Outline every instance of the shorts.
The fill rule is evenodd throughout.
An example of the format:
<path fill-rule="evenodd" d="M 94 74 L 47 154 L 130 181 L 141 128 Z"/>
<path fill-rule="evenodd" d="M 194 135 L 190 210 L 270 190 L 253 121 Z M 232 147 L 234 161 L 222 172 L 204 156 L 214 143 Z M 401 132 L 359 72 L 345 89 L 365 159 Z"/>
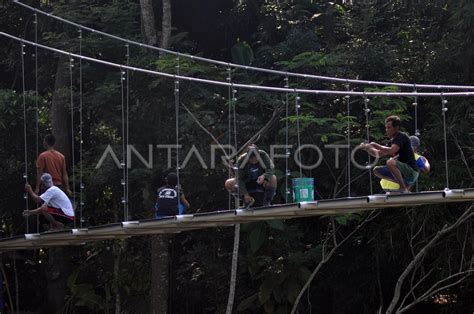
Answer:
<path fill-rule="evenodd" d="M 419 175 L 419 171 L 414 170 L 411 166 L 397 160 L 396 161 L 397 166 L 401 173 L 404 180 L 404 183 L 410 185 L 414 184 L 417 180 Z M 382 167 L 377 167 L 375 168 L 378 173 L 383 176 L 390 179 L 395 182 L 396 182 L 396 180 L 392 173 L 389 169 L 388 166 L 380 166 Z"/>
<path fill-rule="evenodd" d="M 59 222 L 66 224 L 74 222 L 74 218 L 73 216 L 69 216 L 62 211 L 62 209 L 52 207 L 48 207 L 48 209 L 47 209 L 49 214 L 53 215 L 54 218 Z"/>

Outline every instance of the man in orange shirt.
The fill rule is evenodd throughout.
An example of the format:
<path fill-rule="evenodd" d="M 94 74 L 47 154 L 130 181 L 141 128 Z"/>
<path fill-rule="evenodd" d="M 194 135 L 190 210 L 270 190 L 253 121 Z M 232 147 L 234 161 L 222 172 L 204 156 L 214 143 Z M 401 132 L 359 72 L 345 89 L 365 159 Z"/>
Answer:
<path fill-rule="evenodd" d="M 52 176 L 53 184 L 65 192 L 71 197 L 72 193 L 69 187 L 69 181 L 67 172 L 66 168 L 66 164 L 64 155 L 54 149 L 55 141 L 54 135 L 50 134 L 44 137 L 43 146 L 46 150 L 46 151 L 40 154 L 37 160 L 37 179 L 35 193 L 38 194 L 40 187 L 41 181 L 41 177 L 44 173 L 48 173 Z"/>

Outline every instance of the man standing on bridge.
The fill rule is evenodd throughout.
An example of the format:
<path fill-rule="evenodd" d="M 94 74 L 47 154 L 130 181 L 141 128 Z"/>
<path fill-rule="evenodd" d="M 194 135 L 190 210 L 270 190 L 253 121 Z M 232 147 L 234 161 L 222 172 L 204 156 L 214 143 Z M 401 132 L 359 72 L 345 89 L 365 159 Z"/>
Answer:
<path fill-rule="evenodd" d="M 36 163 L 37 165 L 37 179 L 35 191 L 36 194 L 39 194 L 40 190 L 41 177 L 44 173 L 48 173 L 52 176 L 53 184 L 62 190 L 70 196 L 73 195 L 69 187 L 69 180 L 66 168 L 66 163 L 64 155 L 55 149 L 55 138 L 53 134 L 49 134 L 44 137 L 43 146 L 47 150 L 39 155 Z"/>

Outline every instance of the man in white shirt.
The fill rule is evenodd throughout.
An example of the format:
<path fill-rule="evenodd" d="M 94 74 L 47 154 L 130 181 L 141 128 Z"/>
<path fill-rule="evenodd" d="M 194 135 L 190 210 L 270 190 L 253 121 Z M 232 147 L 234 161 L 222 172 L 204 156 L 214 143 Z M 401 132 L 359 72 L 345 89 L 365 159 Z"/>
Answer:
<path fill-rule="evenodd" d="M 46 189 L 44 193 L 39 196 L 34 192 L 29 184 L 25 184 L 25 189 L 36 202 L 42 204 L 39 208 L 31 210 L 25 210 L 22 215 L 27 216 L 37 214 L 42 214 L 51 225 L 51 230 L 60 229 L 64 228 L 64 225 L 74 221 L 74 210 L 71 202 L 64 192 L 53 184 L 51 174 L 45 173 L 41 177 L 41 182 Z"/>

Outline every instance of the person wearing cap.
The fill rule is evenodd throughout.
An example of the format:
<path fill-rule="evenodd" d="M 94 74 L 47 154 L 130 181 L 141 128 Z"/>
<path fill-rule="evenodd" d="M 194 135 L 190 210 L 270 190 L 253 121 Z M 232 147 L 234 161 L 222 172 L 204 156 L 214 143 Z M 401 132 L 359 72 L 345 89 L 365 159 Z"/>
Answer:
<path fill-rule="evenodd" d="M 274 198 L 277 186 L 277 179 L 274 173 L 274 163 L 266 152 L 260 149 L 254 144 L 250 144 L 247 148 L 245 153 L 238 157 L 237 162 L 237 170 L 238 184 L 236 184 L 236 178 L 230 178 L 225 183 L 225 187 L 230 193 L 235 194 L 239 190 L 240 196 L 243 196 L 245 208 L 251 207 L 255 202 L 258 205 L 269 206 Z"/>
<path fill-rule="evenodd" d="M 170 216 L 175 216 L 179 214 L 184 214 L 184 211 L 190 207 L 190 204 L 186 198 L 181 188 L 178 184 L 178 176 L 174 173 L 169 173 L 165 179 L 165 186 L 159 188 L 157 192 L 157 200 L 155 206 L 155 217 L 160 218 Z M 178 192 L 180 196 L 178 200 Z"/>
<path fill-rule="evenodd" d="M 409 190 L 419 177 L 419 170 L 415 160 L 413 151 L 409 137 L 406 133 L 400 131 L 401 121 L 398 116 L 390 116 L 385 119 L 385 128 L 387 135 L 390 139 L 388 146 L 384 146 L 377 143 L 372 142 L 368 144 L 361 144 L 360 148 L 366 151 L 373 156 L 378 157 L 382 157 L 386 156 L 390 157 L 385 166 L 378 166 L 373 169 L 374 173 L 377 177 L 391 181 L 400 184 L 400 193 L 409 193 Z"/>
<path fill-rule="evenodd" d="M 429 161 L 422 155 L 418 154 L 418 150 L 420 145 L 420 139 L 416 136 L 410 136 L 410 141 L 415 157 L 416 163 L 419 169 L 423 173 L 429 173 L 431 168 Z M 380 184 L 383 190 L 389 193 L 392 192 L 396 192 L 400 190 L 400 184 L 385 179 L 381 179 Z"/>
<path fill-rule="evenodd" d="M 64 155 L 62 154 L 54 148 L 55 142 L 55 138 L 53 134 L 49 134 L 44 137 L 43 143 L 43 147 L 47 150 L 39 155 L 36 162 L 37 168 L 37 178 L 35 192 L 38 195 L 40 190 L 41 177 L 43 173 L 49 173 L 52 177 L 54 185 L 61 189 L 69 195 L 72 195 L 69 185 L 69 180 L 66 167 L 66 163 Z"/>
<path fill-rule="evenodd" d="M 23 211 L 24 216 L 39 214 L 43 215 L 50 224 L 51 226 L 51 230 L 62 229 L 66 223 L 68 224 L 74 221 L 74 210 L 71 202 L 65 193 L 60 189 L 54 185 L 52 176 L 48 173 L 45 173 L 40 177 L 41 183 L 46 190 L 44 193 L 39 196 L 34 192 L 29 184 L 25 184 L 25 189 L 33 199 L 35 201 L 42 204 L 38 209 L 28 210 Z"/>

